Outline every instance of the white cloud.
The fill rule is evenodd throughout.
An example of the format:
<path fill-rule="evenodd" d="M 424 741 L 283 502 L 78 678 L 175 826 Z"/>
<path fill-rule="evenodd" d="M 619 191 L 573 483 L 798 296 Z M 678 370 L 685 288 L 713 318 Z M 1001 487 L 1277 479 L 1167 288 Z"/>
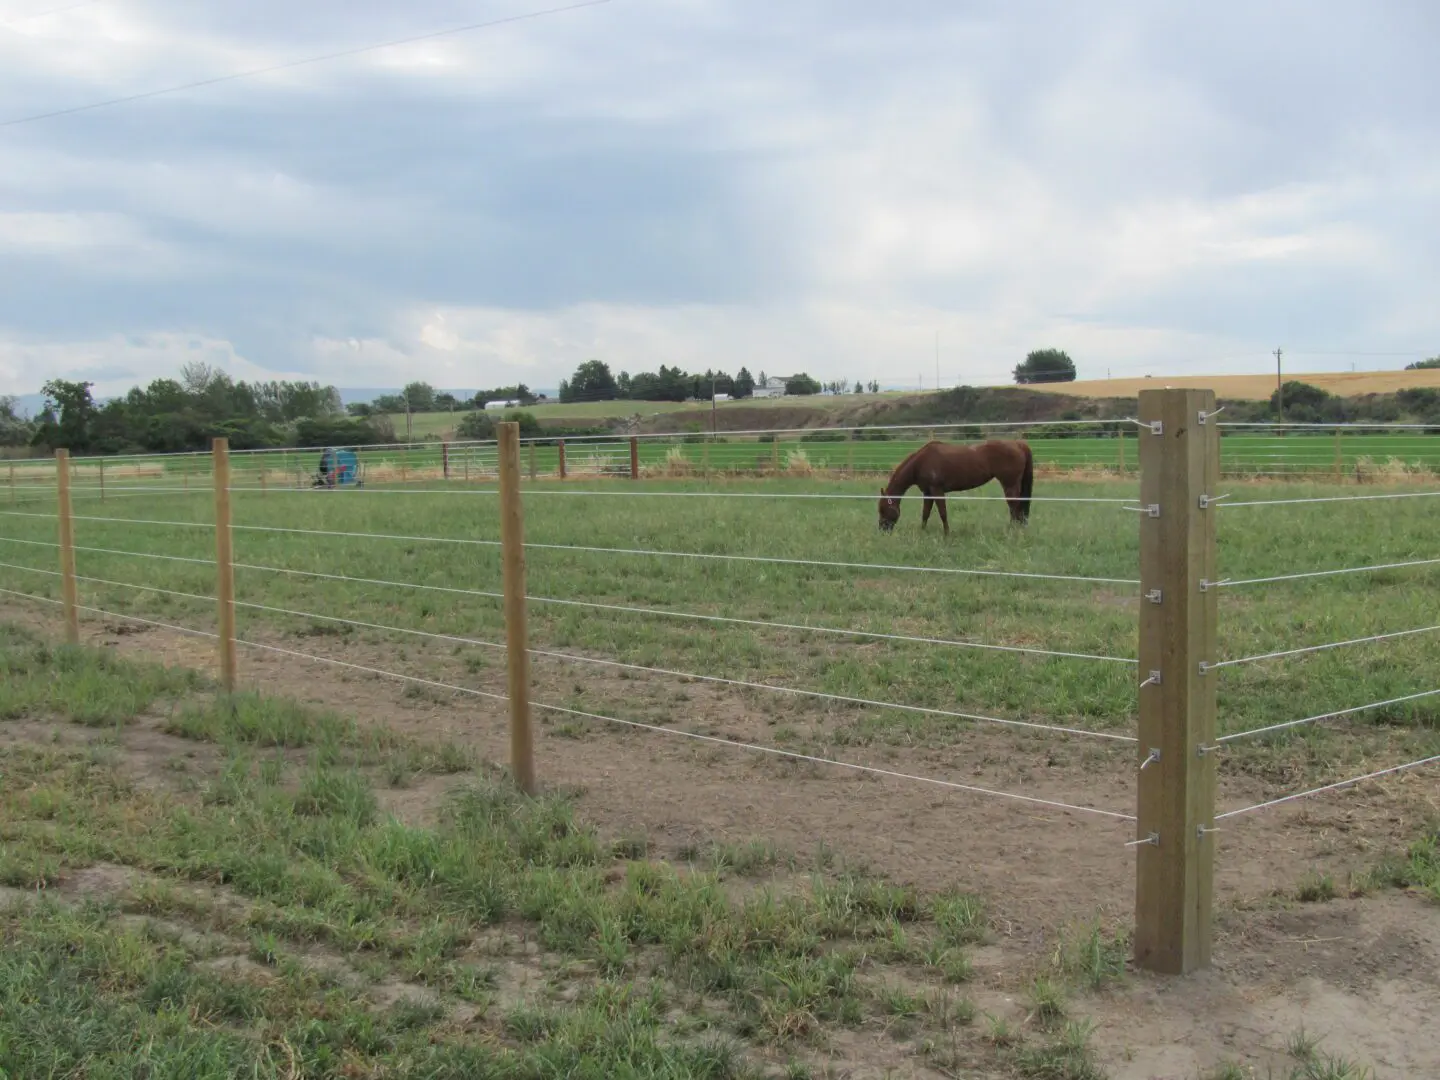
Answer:
<path fill-rule="evenodd" d="M 1276 343 L 1337 350 L 1436 352 L 1440 312 L 1432 300 L 1440 201 L 1439 101 L 1422 45 L 1434 21 L 1423 12 L 1358 18 L 1338 5 L 1264 12 L 1236 1 L 1190 13 L 1121 0 L 1068 10 L 1025 2 L 960 7 L 931 0 L 887 4 L 627 1 L 8 130 L 0 208 L 0 356 L 28 358 L 0 370 L 0 392 L 33 390 L 41 375 L 94 368 L 171 374 L 192 331 L 221 348 L 239 373 L 312 373 L 343 385 L 554 383 L 591 355 L 632 371 L 669 364 L 934 381 L 934 333 L 940 330 L 944 381 L 1000 382 L 1029 347 L 1065 346 L 1088 374 L 1152 364 L 1158 372 L 1263 362 Z M 0 97 L 15 114 L 199 78 L 465 22 L 474 12 L 444 5 L 426 15 L 394 5 L 255 3 L 234 8 L 138 1 L 93 6 L 0 35 Z"/>

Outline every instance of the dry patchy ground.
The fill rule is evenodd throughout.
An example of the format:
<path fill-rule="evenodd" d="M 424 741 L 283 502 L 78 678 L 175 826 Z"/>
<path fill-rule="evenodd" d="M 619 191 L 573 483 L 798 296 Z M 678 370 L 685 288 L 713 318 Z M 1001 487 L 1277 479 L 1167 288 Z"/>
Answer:
<path fill-rule="evenodd" d="M 857 977 L 866 989 L 858 1012 L 786 1017 L 796 1031 L 768 1029 L 737 1007 L 676 991 L 668 1000 L 673 1029 L 683 1015 L 742 1037 L 742 1066 L 775 1075 L 1173 1077 L 1362 1075 L 1324 1069 L 1326 1053 L 1373 1066 L 1376 1077 L 1440 1075 L 1440 1045 L 1428 1034 L 1440 996 L 1440 908 L 1421 889 L 1381 889 L 1373 868 L 1420 833 L 1437 810 L 1432 784 L 1416 778 L 1369 787 L 1236 824 L 1219 856 L 1219 922 L 1213 970 L 1177 981 L 1122 970 L 1132 864 L 1122 828 L 895 780 L 876 780 L 822 766 L 797 766 L 651 734 L 551 724 L 540 726 L 539 767 L 547 789 L 571 792 L 575 811 L 609 845 L 688 874 L 709 860 L 733 898 L 804 892 L 811 869 L 846 863 L 919 897 L 982 897 L 985 916 L 943 960 L 931 924 L 896 922 L 888 945 L 866 937 Z M 521 1045 L 514 1017 L 591 998 L 595 962 L 540 944 L 534 931 L 516 923 L 467 930 L 443 978 L 427 978 L 328 941 L 287 941 L 283 924 L 276 937 L 291 962 L 386 1009 L 400 1002 L 444 1016 L 445 1031 Z M 341 712 L 391 745 L 452 745 L 482 761 L 504 760 L 504 714 L 492 705 L 270 653 L 245 654 L 245 678 L 255 688 Z M 259 900 L 212 881 L 191 881 L 194 917 L 175 899 L 173 874 L 74 857 L 54 875 L 50 892 L 68 902 L 86 893 L 115 900 L 133 918 L 160 919 L 169 933 L 204 937 L 203 961 L 250 982 L 274 977 L 254 938 Z M 894 769 L 1122 808 L 1130 796 L 1127 762 L 1062 744 L 1044 757 L 1027 740 L 978 730 L 973 740 L 946 748 L 867 747 L 872 762 Z M 106 741 L 108 765 L 145 798 L 185 800 L 226 774 L 222 748 L 174 735 L 174 704 L 113 728 L 78 726 L 44 714 L 0 723 L 1 759 Z M 409 776 L 380 765 L 374 783 L 380 808 L 419 830 L 437 826 L 448 795 L 469 773 L 420 767 Z M 84 626 L 87 643 L 120 656 L 210 670 L 212 645 L 203 640 L 97 621 Z M 772 738 L 777 720 L 744 699 L 688 688 L 687 709 L 729 740 Z M 484 954 L 489 985 L 479 1002 L 456 988 L 454 964 Z M 362 643 L 296 642 L 287 645 L 364 664 L 381 659 Z M 1222 800 L 1250 800 L 1267 789 L 1256 774 L 1238 771 L 1222 783 Z M 665 707 L 650 687 L 619 680 L 592 693 Z M 53 635 L 43 615 L 7 609 L 6 620 Z M 409 661 L 441 680 L 461 677 L 433 656 Z M 657 969 L 633 958 L 630 979 Z M 169 896 L 158 913 L 145 897 Z"/>

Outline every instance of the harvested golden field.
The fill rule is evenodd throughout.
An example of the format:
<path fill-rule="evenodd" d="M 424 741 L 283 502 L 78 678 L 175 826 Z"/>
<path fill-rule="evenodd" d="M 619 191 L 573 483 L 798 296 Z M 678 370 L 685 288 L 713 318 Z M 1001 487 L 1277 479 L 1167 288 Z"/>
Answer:
<path fill-rule="evenodd" d="M 1273 374 L 1151 377 L 1079 381 L 1066 384 L 1041 384 L 1025 388 L 1051 393 L 1060 393 L 1082 397 L 1131 397 L 1143 389 L 1169 386 L 1213 389 L 1219 397 L 1246 400 L 1267 400 L 1275 389 L 1275 378 Z M 1323 373 L 1284 373 L 1285 381 L 1298 381 L 1319 387 L 1339 396 L 1356 396 L 1375 393 L 1389 393 L 1412 387 L 1440 387 L 1440 369 Z"/>

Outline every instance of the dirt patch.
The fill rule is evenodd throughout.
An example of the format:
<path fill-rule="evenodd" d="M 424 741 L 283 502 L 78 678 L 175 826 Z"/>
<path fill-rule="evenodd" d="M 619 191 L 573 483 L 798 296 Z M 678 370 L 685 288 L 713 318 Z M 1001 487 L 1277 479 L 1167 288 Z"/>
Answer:
<path fill-rule="evenodd" d="M 806 855 L 821 845 L 900 881 L 929 889 L 962 888 L 981 892 L 1007 913 L 1011 937 L 1040 948 L 1048 927 L 1097 913 L 1120 918 L 1131 909 L 1134 871 L 1133 824 L 909 780 L 768 756 L 730 746 L 537 713 L 537 765 L 546 788 L 576 792 L 583 815 L 610 835 L 647 835 L 659 853 L 671 855 L 713 840 L 766 839 L 783 849 Z M 773 744 L 782 725 L 811 751 L 895 773 L 1129 813 L 1135 796 L 1131 749 L 976 725 L 950 746 L 826 746 L 826 733 L 855 714 L 840 706 L 810 706 L 713 684 L 683 683 L 672 681 L 587 670 L 582 681 L 565 665 L 536 664 L 535 700 L 564 702 L 583 687 L 582 708 L 683 728 L 721 740 Z M 1249 906 L 1317 871 L 1344 882 L 1351 871 L 1370 866 L 1380 849 L 1409 840 L 1436 808 L 1424 785 L 1403 776 L 1227 822 L 1216 866 L 1219 905 Z M 245 651 L 242 665 L 244 682 L 263 692 L 291 696 L 412 737 L 465 743 L 483 760 L 503 766 L 510 752 L 504 703 L 443 692 L 412 693 L 401 682 L 269 652 Z M 305 642 L 302 651 L 503 694 L 502 670 L 470 675 L 450 651 L 411 651 L 402 663 L 392 651 L 351 637 L 340 647 L 326 640 Z M 159 629 L 118 637 L 109 622 L 83 624 L 87 640 L 127 655 L 214 670 L 214 644 Z M 439 776 L 384 793 L 386 804 L 409 821 L 432 820 L 453 782 Z M 1217 804 L 1223 811 L 1280 794 L 1255 776 L 1222 774 Z M 23 621 L 54 633 L 46 611 Z M 296 643 L 257 626 L 255 640 Z"/>
<path fill-rule="evenodd" d="M 1413 1077 L 1440 1075 L 1440 1044 L 1427 1036 L 1440 1000 L 1440 984 L 1435 975 L 1440 958 L 1440 913 L 1415 895 L 1390 894 L 1248 916 L 1218 936 L 1214 969 L 1179 981 L 1136 977 L 1129 988 L 1089 1003 L 1097 1023 L 1096 1044 L 1113 1080 L 1190 1080 L 1226 1062 L 1239 1062 L 1264 1074 L 1286 1075 L 1295 1062 L 1288 1054 L 1287 1037 L 1301 1030 L 1320 1039 L 1319 1050 L 1375 1066 L 1380 1076 Z"/>

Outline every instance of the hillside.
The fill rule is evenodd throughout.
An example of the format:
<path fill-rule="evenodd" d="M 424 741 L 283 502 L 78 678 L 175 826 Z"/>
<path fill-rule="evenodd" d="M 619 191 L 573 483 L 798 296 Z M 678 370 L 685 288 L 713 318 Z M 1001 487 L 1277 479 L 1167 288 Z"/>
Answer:
<path fill-rule="evenodd" d="M 1079 397 L 1135 397 L 1141 389 L 1165 386 L 1214 389 L 1218 397 L 1230 400 L 1266 401 L 1274 393 L 1276 382 L 1274 374 L 1255 375 L 1182 376 L 1078 381 L 1064 385 L 1064 393 Z M 1341 397 L 1354 397 L 1372 394 L 1390 394 L 1402 389 L 1425 388 L 1440 388 L 1440 368 L 1409 371 L 1318 373 L 1284 373 L 1284 380 L 1302 382 Z M 1054 387 L 1043 387 L 1036 390 L 1048 390 Z"/>
<path fill-rule="evenodd" d="M 1243 375 L 1098 380 L 1037 386 L 963 387 L 939 391 L 780 398 L 723 402 L 716 407 L 690 402 L 616 401 L 541 405 L 528 409 L 545 428 L 557 432 L 585 430 L 643 434 L 704 432 L 714 428 L 730 432 L 858 426 L 1104 419 L 1134 415 L 1139 390 L 1163 386 L 1214 388 L 1220 401 L 1230 402 L 1235 419 L 1270 420 L 1266 405 L 1275 387 L 1273 376 Z M 1407 417 L 1431 423 L 1431 415 L 1417 415 L 1416 402 L 1404 400 L 1406 390 L 1440 390 L 1440 370 L 1286 375 L 1286 380 L 1307 383 L 1345 400 L 1344 418 L 1390 422 Z M 414 437 L 450 437 L 461 414 L 423 414 L 412 418 Z M 404 416 L 393 417 L 397 434 L 404 438 Z M 1306 415 L 1291 419 L 1320 419 Z"/>

